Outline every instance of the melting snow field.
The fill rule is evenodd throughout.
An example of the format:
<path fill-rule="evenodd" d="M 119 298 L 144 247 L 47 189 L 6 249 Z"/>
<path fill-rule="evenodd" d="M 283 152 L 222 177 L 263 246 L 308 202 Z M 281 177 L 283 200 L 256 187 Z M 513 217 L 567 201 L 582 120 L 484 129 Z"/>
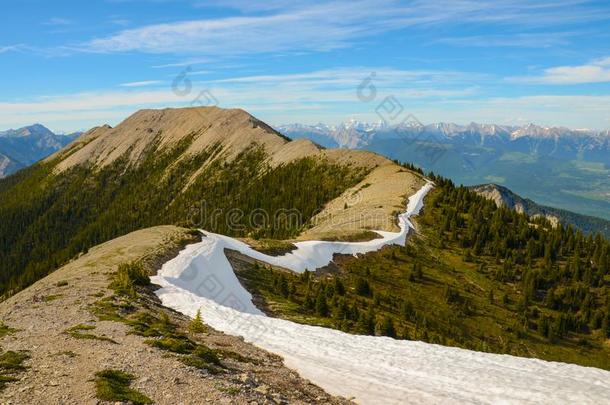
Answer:
<path fill-rule="evenodd" d="M 396 340 L 391 338 L 353 335 L 329 329 L 299 324 L 266 316 L 252 304 L 252 295 L 241 286 L 224 253 L 224 249 L 233 249 L 259 260 L 298 272 L 315 269 L 329 263 L 335 253 L 358 254 L 373 251 L 389 244 L 404 244 L 411 224 L 409 218 L 420 211 L 425 196 L 433 185 L 427 184 L 409 199 L 406 212 L 399 216 L 400 232 L 378 232 L 383 238 L 365 242 L 330 242 L 314 241 L 298 242 L 294 251 L 283 256 L 273 257 L 255 251 L 240 241 L 221 235 L 206 232 L 202 242 L 188 246 L 175 258 L 165 264 L 152 281 L 162 287 L 157 293 L 164 305 L 193 317 L 199 308 L 206 323 L 226 333 L 243 337 L 247 341 L 283 357 L 287 366 L 296 370 L 303 376 L 332 394 L 353 398 L 360 404 L 451 403 L 566 403 L 591 404 L 610 403 L 610 372 L 598 369 L 532 359 L 484 353 L 417 342 Z"/>

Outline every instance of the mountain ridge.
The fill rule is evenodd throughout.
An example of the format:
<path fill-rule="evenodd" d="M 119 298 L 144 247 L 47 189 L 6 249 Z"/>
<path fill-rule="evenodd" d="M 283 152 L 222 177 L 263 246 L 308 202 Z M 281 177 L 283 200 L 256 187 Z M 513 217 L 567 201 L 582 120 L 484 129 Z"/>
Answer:
<path fill-rule="evenodd" d="M 519 150 L 523 151 L 525 146 L 529 146 L 529 151 L 536 151 L 541 144 L 545 150 L 552 153 L 554 148 L 547 143 L 551 142 L 565 148 L 567 152 L 597 152 L 610 151 L 610 130 L 571 129 L 563 127 L 549 127 L 530 124 L 519 126 L 471 123 L 466 125 L 442 122 L 425 125 L 417 121 L 411 122 L 407 125 L 402 124 L 388 125 L 382 121 L 375 123 L 369 123 L 352 120 L 336 125 L 315 124 L 317 125 L 291 124 L 276 126 L 277 130 L 289 136 L 300 138 L 308 134 L 315 136 L 315 141 L 321 141 L 323 146 L 336 147 L 363 148 L 378 138 L 382 139 L 419 138 L 439 142 L 444 139 L 451 142 L 458 141 L 481 145 L 501 143 L 506 144 L 516 144 Z"/>
<path fill-rule="evenodd" d="M 290 141 L 242 110 L 225 110 L 214 107 L 182 109 L 143 110 L 134 114 L 115 127 L 105 125 L 91 129 L 74 142 L 42 161 L 0 182 L 0 220 L 0 232 L 5 238 L 0 241 L 0 266 L 6 270 L 0 279 L 0 286 L 7 292 L 30 283 L 77 253 L 93 245 L 142 227 L 170 224 L 203 228 L 244 238 L 296 239 L 300 240 L 338 238 L 345 239 L 371 237 L 369 229 L 397 230 L 395 212 L 403 206 L 406 197 L 424 184 L 423 175 L 372 152 L 323 149 L 306 140 Z M 47 241 L 40 239 L 43 233 L 51 235 Z"/>
<path fill-rule="evenodd" d="M 426 130 L 435 129 L 446 135 L 452 135 L 463 132 L 471 131 L 482 132 L 491 135 L 498 133 L 507 133 L 516 138 L 524 136 L 535 136 L 544 137 L 557 135 L 562 136 L 569 136 L 578 135 L 582 136 L 591 135 L 605 138 L 610 137 L 610 129 L 598 130 L 594 130 L 585 128 L 577 129 L 573 129 L 561 126 L 545 126 L 529 123 L 522 125 L 508 125 L 488 123 L 482 123 L 472 122 L 468 124 L 459 124 L 452 122 L 446 122 L 440 121 L 435 123 L 425 124 L 415 121 L 409 126 Z M 302 124 L 298 123 L 282 124 L 275 127 L 280 131 L 284 130 L 289 131 L 296 129 L 315 129 L 319 131 L 333 131 L 341 129 L 353 129 L 365 131 L 371 131 L 381 129 L 390 129 L 405 128 L 404 124 L 387 124 L 382 120 L 375 122 L 357 121 L 359 120 L 351 119 L 335 125 L 331 125 L 322 123 L 312 124 Z"/>

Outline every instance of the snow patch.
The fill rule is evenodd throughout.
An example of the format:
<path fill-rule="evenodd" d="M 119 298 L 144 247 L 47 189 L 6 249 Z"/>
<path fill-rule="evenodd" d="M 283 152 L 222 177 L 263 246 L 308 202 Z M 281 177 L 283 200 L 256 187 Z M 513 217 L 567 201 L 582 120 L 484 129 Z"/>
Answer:
<path fill-rule="evenodd" d="M 206 323 L 228 334 L 241 336 L 247 341 L 284 358 L 287 366 L 296 370 L 303 376 L 332 394 L 356 398 L 357 402 L 364 404 L 447 403 L 610 403 L 610 372 L 567 364 L 484 353 L 417 342 L 381 337 L 351 335 L 331 329 L 298 324 L 285 320 L 267 317 L 253 305 L 251 294 L 241 286 L 224 253 L 224 249 L 233 249 L 259 260 L 299 272 L 316 269 L 329 263 L 334 253 L 355 254 L 370 252 L 389 244 L 404 244 L 410 225 L 409 217 L 420 212 L 425 196 L 433 185 L 427 184 L 409 199 L 407 211 L 399 217 L 400 232 L 378 232 L 383 238 L 365 242 L 333 242 L 311 241 L 297 243 L 294 251 L 283 256 L 273 257 L 255 251 L 242 242 L 226 236 L 206 232 L 202 242 L 188 246 L 175 258 L 166 263 L 152 281 L 162 287 L 156 292 L 163 304 L 191 317 L 200 309 Z"/>

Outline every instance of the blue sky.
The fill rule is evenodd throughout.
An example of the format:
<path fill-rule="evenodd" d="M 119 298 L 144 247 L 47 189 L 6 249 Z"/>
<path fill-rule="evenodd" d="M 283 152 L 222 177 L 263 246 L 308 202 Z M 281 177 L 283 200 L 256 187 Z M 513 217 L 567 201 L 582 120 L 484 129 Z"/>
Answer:
<path fill-rule="evenodd" d="M 421 122 L 479 122 L 517 125 L 532 122 L 543 125 L 601 129 L 610 129 L 610 3 L 602 1 L 566 0 L 551 1 L 501 0 L 408 1 L 364 0 L 322 2 L 294 0 L 245 1 L 161 0 L 51 1 L 3 1 L 0 17 L 0 129 L 40 122 L 56 130 L 72 131 L 106 123 L 114 125 L 139 108 L 181 107 L 212 104 L 243 108 L 269 123 L 336 123 L 350 118 L 378 121 L 378 111 L 391 105 L 416 116 Z M 372 84 L 376 92 L 360 85 Z"/>

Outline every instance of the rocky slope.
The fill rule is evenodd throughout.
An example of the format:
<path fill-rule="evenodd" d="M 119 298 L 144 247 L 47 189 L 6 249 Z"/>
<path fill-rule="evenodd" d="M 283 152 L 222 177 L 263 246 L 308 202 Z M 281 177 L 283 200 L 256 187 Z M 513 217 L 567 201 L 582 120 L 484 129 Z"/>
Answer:
<path fill-rule="evenodd" d="M 121 370 L 137 377 L 131 386 L 158 404 L 228 403 L 235 404 L 260 403 L 317 403 L 340 404 L 348 401 L 331 397 L 283 366 L 281 359 L 245 343 L 241 340 L 209 329 L 203 333 L 192 334 L 185 331 L 188 321 L 185 317 L 161 307 L 152 293 L 153 287 L 140 291 L 137 298 L 130 298 L 126 318 L 145 311 L 158 316 L 163 314 L 192 340 L 228 354 L 222 360 L 222 372 L 215 374 L 189 366 L 181 361 L 182 355 L 161 350 L 146 343 L 149 339 L 135 334 L 132 326 L 123 319 L 110 319 L 100 314 L 99 306 L 116 298 L 116 292 L 107 287 L 120 264 L 142 259 L 152 273 L 166 260 L 175 255 L 180 247 L 194 239 L 186 230 L 169 225 L 138 231 L 100 245 L 23 291 L 0 304 L 0 316 L 5 325 L 14 330 L 0 339 L 0 345 L 4 351 L 26 351 L 30 358 L 23 363 L 27 368 L 17 376 L 18 381 L 8 384 L 0 393 L 0 402 L 17 404 L 32 403 L 62 404 L 69 403 L 100 403 L 96 396 L 95 373 L 107 369 Z M 70 334 L 78 324 L 85 333 Z"/>
<path fill-rule="evenodd" d="M 610 239 L 610 222 L 602 219 L 578 214 L 568 211 L 536 204 L 533 200 L 523 198 L 513 192 L 507 188 L 496 184 L 484 184 L 470 187 L 473 191 L 495 202 L 497 206 L 504 206 L 530 216 L 544 216 L 556 225 L 561 222 L 564 226 L 571 225 L 581 230 L 586 233 L 601 233 Z"/>
<path fill-rule="evenodd" d="M 16 171 L 24 166 L 20 163 L 3 154 L 0 153 L 0 178 L 6 177 L 7 175 Z"/>

